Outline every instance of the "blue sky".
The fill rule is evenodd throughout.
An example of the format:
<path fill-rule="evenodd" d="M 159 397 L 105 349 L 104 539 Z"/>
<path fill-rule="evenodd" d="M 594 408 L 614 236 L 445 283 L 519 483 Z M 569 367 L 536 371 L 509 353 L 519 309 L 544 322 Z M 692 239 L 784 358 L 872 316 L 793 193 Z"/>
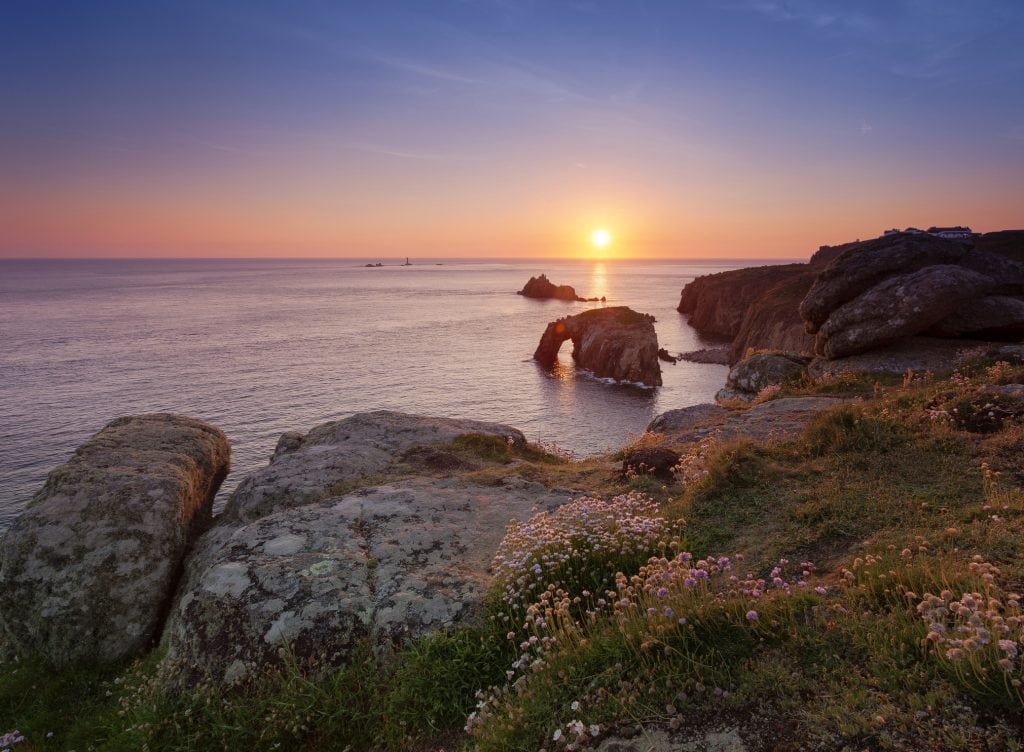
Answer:
<path fill-rule="evenodd" d="M 596 223 L 610 225 L 628 255 L 798 255 L 818 244 L 878 232 L 883 225 L 967 222 L 989 230 L 1024 221 L 1024 4 L 1018 0 L 847 2 L 712 0 L 704 2 L 302 2 L 14 2 L 0 8 L 0 231 L 0 253 L 7 255 L 400 255 L 415 241 L 442 255 L 573 255 L 575 239 Z"/>

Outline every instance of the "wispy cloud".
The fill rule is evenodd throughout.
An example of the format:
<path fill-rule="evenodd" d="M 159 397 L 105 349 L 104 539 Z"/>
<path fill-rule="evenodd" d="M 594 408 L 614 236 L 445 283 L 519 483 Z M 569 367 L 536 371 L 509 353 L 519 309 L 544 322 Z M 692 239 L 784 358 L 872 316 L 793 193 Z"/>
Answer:
<path fill-rule="evenodd" d="M 835 3 L 818 0 L 728 0 L 726 6 L 755 12 L 777 21 L 801 23 L 817 28 L 839 27 L 848 29 L 867 30 L 873 28 L 875 24 L 868 16 L 856 10 L 852 10 L 847 3 Z"/>
<path fill-rule="evenodd" d="M 145 153 L 143 149 L 109 145 L 100 145 L 98 148 L 103 151 L 116 153 L 135 154 L 140 154 Z"/>
<path fill-rule="evenodd" d="M 873 126 L 865 120 L 862 120 L 860 127 L 860 132 L 865 135 L 869 133 L 873 130 Z"/>
<path fill-rule="evenodd" d="M 419 61 L 382 55 L 366 55 L 362 58 L 370 62 L 401 72 L 424 78 L 447 82 L 476 85 L 487 84 L 485 80 Z"/>
<path fill-rule="evenodd" d="M 429 161 L 436 161 L 450 159 L 451 155 L 427 152 L 422 152 L 402 149 L 374 143 L 349 143 L 344 146 L 350 150 L 402 159 Z"/>
<path fill-rule="evenodd" d="M 919 41 L 911 47 L 906 58 L 892 65 L 892 72 L 903 77 L 927 80 L 934 80 L 948 76 L 950 67 L 960 58 L 963 51 L 977 40 L 975 37 L 953 41 L 936 40 L 932 41 Z"/>
<path fill-rule="evenodd" d="M 193 142 L 199 146 L 212 150 L 235 154 L 249 154 L 246 150 L 229 145 L 197 139 Z"/>
<path fill-rule="evenodd" d="M 206 139 L 193 136 L 187 136 L 170 142 L 178 145 L 205 151 L 213 151 L 228 154 L 250 157 L 266 156 L 266 152 L 260 152 L 220 141 L 213 141 Z"/>

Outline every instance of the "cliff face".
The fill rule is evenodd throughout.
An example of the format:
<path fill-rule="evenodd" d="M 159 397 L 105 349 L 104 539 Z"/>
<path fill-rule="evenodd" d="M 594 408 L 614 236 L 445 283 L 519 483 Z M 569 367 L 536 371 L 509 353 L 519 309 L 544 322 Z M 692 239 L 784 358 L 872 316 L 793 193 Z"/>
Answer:
<path fill-rule="evenodd" d="M 742 359 L 749 349 L 762 350 L 779 350 L 798 353 L 811 353 L 814 347 L 814 336 L 806 332 L 805 323 L 799 314 L 799 305 L 817 278 L 817 269 L 804 269 L 783 280 L 766 291 L 748 306 L 738 333 L 734 339 L 730 351 L 730 362 L 734 363 Z"/>
<path fill-rule="evenodd" d="M 1000 231 L 962 242 L 921 235 L 894 234 L 864 241 L 821 247 L 808 263 L 746 268 L 699 277 L 684 287 L 678 309 L 703 337 L 731 339 L 730 363 L 740 361 L 749 350 L 776 350 L 838 357 L 882 345 L 900 337 L 926 332 L 938 336 L 987 338 L 997 340 L 1017 339 L 1024 330 L 1024 300 L 1021 296 L 1024 253 L 1024 231 Z M 951 283 L 946 294 L 939 291 L 937 266 L 951 266 L 963 277 L 978 273 L 993 283 L 970 290 L 963 280 Z M 832 317 L 833 321 L 817 340 L 812 336 Z M 915 275 L 932 269 L 919 280 Z"/>
<path fill-rule="evenodd" d="M 698 277 L 684 287 L 677 310 L 689 316 L 689 322 L 703 337 L 730 339 L 736 337 L 742 326 L 748 307 L 764 294 L 767 289 L 806 270 L 807 264 L 788 264 L 745 268 Z"/>
<path fill-rule="evenodd" d="M 998 237 L 984 236 L 975 242 L 958 242 L 920 234 L 903 233 L 876 238 L 847 251 L 822 270 L 800 305 L 800 314 L 807 323 L 807 332 L 816 332 L 815 352 L 831 359 L 868 352 L 912 335 L 928 333 L 940 336 L 1016 341 L 1024 330 L 1024 263 L 1012 258 L 1017 233 L 998 233 Z M 988 248 L 1006 251 L 992 253 Z"/>
<path fill-rule="evenodd" d="M 977 250 L 1000 255 L 1018 261 L 1024 262 L 1024 230 L 1004 230 L 985 234 L 975 239 L 974 247 Z"/>
<path fill-rule="evenodd" d="M 807 264 L 788 264 L 745 268 L 698 277 L 683 288 L 678 308 L 702 337 L 731 340 L 730 363 L 738 361 L 749 348 L 810 352 L 813 348 L 813 338 L 806 335 L 798 310 L 800 302 L 813 282 L 818 269 Z"/>

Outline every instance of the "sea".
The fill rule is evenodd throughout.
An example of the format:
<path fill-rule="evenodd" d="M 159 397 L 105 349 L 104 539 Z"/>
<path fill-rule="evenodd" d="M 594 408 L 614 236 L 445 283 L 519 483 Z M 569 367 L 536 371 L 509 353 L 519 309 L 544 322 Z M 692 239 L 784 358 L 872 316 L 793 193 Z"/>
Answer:
<path fill-rule="evenodd" d="M 572 284 L 579 294 L 655 315 L 659 344 L 674 354 L 706 346 L 676 309 L 682 286 L 697 276 L 766 261 L 688 261 L 682 262 L 416 259 L 367 268 L 368 260 L 0 260 L 0 530 L 5 529 L 43 483 L 47 474 L 109 421 L 123 415 L 166 411 L 198 417 L 224 429 L 232 445 L 232 470 L 217 498 L 216 510 L 243 476 L 266 464 L 280 434 L 366 411 L 382 409 L 507 423 L 522 430 L 528 439 L 583 457 L 617 449 L 663 411 L 712 400 L 728 374 L 725 366 L 689 363 L 662 364 L 664 386 L 654 389 L 605 382 L 575 369 L 567 342 L 553 371 L 541 368 L 531 357 L 547 322 L 603 304 L 531 300 L 515 294 L 530 277 L 544 272 L 556 284 Z"/>

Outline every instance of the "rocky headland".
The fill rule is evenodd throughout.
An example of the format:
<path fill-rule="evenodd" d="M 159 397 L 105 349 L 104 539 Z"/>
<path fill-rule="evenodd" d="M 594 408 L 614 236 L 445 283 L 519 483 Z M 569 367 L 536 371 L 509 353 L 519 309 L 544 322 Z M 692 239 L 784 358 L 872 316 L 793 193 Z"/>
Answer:
<path fill-rule="evenodd" d="M 704 337 L 731 341 L 730 362 L 736 363 L 750 351 L 774 350 L 835 360 L 876 350 L 918 335 L 950 340 L 951 352 L 959 347 L 955 340 L 1012 341 L 1024 336 L 1024 231 L 1005 231 L 963 241 L 949 240 L 925 234 L 894 233 L 876 239 L 820 249 L 808 263 L 746 268 L 697 278 L 683 289 L 678 309 Z"/>
<path fill-rule="evenodd" d="M 870 746 L 882 736 L 898 749 L 1009 748 L 1019 735 L 1024 616 L 1014 584 L 1024 581 L 1024 345 L 1003 312 L 1022 296 L 1012 237 L 1002 234 L 984 247 L 895 238 L 851 244 L 815 263 L 714 275 L 687 286 L 694 316 L 723 335 L 785 345 L 737 359 L 717 403 L 667 410 L 616 454 L 574 461 L 529 444 L 521 430 L 497 423 L 376 411 L 281 434 L 267 465 L 242 479 L 217 517 L 211 505 L 230 463 L 227 436 L 201 420 L 164 413 L 113 420 L 53 472 L 0 543 L 0 706 L 42 748 L 188 748 L 517 749 L 645 749 L 639 739 L 655 739 L 662 749 L 825 750 Z M 550 366 L 566 338 L 573 340 L 576 365 L 618 380 L 661 383 L 653 317 L 623 308 L 601 308 L 549 323 L 535 357 Z M 952 640 L 1000 633 L 966 658 Z M 907 323 L 915 312 L 927 323 L 907 339 Z M 983 314 L 986 325 L 965 328 L 966 311 Z M 860 348 L 886 322 L 893 327 Z M 94 719 L 87 731 L 75 714 Z"/>
<path fill-rule="evenodd" d="M 662 385 L 657 336 L 654 327 L 655 319 L 651 315 L 636 312 L 626 307 L 618 306 L 590 310 L 577 315 L 562 318 L 548 324 L 534 353 L 534 358 L 542 367 L 551 368 L 557 359 L 559 350 L 566 339 L 573 342 L 572 357 L 578 367 L 588 370 L 598 377 L 636 383 L 652 387 Z"/>
<path fill-rule="evenodd" d="M 906 544 L 907 524 L 948 558 L 940 571 L 926 548 L 901 553 L 905 568 L 922 557 L 923 572 L 989 575 L 976 559 L 993 534 L 1010 546 L 1022 525 L 1020 440 L 1024 414 L 1024 345 L 1012 343 L 972 355 L 952 378 L 924 376 L 883 389 L 866 371 L 787 381 L 807 360 L 748 365 L 790 385 L 785 394 L 668 410 L 617 455 L 570 462 L 528 444 L 520 430 L 500 424 L 377 411 L 282 434 L 268 464 L 240 482 L 222 513 L 210 519 L 210 502 L 228 466 L 227 440 L 215 427 L 182 416 L 144 415 L 114 420 L 53 473 L 0 545 L 1 645 L 12 672 L 39 687 L 81 671 L 119 672 L 112 691 L 125 720 L 102 726 L 161 750 L 216 733 L 239 749 L 258 741 L 331 737 L 364 749 L 510 748 L 520 733 L 540 745 L 558 729 L 576 734 L 580 708 L 588 707 L 581 748 L 626 749 L 648 734 L 675 749 L 725 738 L 739 752 L 769 752 L 781 733 L 795 749 L 827 749 L 847 732 L 839 724 L 805 727 L 796 720 L 861 694 L 862 682 L 883 693 L 891 714 L 905 714 L 907 739 L 941 733 L 931 722 L 951 709 L 921 715 L 907 676 L 879 690 L 867 659 L 849 646 L 849 630 L 864 630 L 857 639 L 899 652 L 910 671 L 940 659 L 880 640 L 873 634 L 902 611 L 865 604 L 853 558 Z M 806 666 L 797 673 L 814 691 L 806 702 L 781 706 L 771 656 L 782 652 L 788 665 L 809 655 L 829 666 L 825 679 Z M 740 552 L 748 579 L 729 584 L 729 556 L 662 555 L 665 546 Z M 995 743 L 1012 737 L 1012 716 L 993 709 L 970 732 Z M 629 698 L 638 689 L 657 692 L 658 713 L 619 712 L 601 696 Z M 928 628 L 917 614 L 916 590 L 899 625 L 916 647 Z M 1002 559 L 1009 578 L 1024 573 L 1024 559 L 1010 547 Z M 953 679 L 933 679 L 968 706 L 974 696 Z M 764 389 L 749 372 L 733 376 L 736 389 Z M 738 695 L 726 720 L 706 704 Z M 534 691 L 558 696 L 523 716 Z M 792 719 L 783 733 L 764 730 L 779 713 Z M 603 583 L 615 600 L 604 605 L 589 594 Z M 1000 618 L 1016 619 L 1016 606 L 1000 606 Z M 648 646 L 664 643 L 675 649 L 650 656 Z M 138 722 L 141 712 L 167 721 Z M 937 513 L 923 499 L 941 499 Z"/>

